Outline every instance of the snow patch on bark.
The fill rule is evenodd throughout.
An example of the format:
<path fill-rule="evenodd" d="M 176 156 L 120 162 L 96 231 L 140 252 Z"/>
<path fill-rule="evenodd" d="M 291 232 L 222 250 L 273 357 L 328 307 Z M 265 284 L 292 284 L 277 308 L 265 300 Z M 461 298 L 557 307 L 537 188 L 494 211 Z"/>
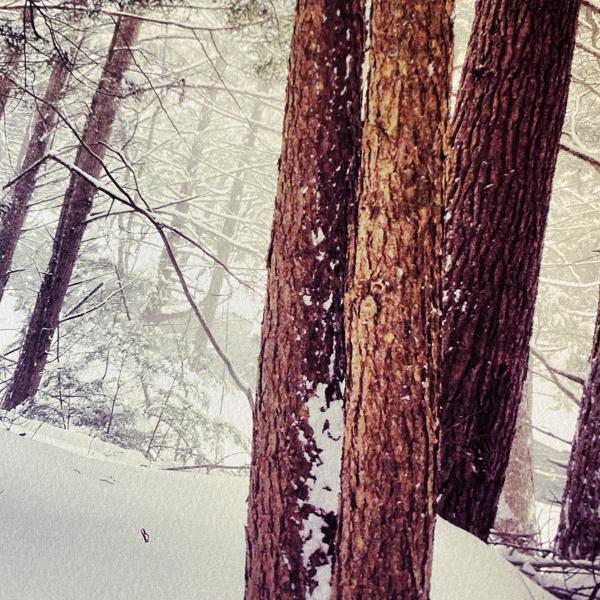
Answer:
<path fill-rule="evenodd" d="M 312 232 L 311 233 L 312 240 L 313 246 L 317 246 L 325 240 L 325 235 L 321 227 L 318 227 L 316 231 Z"/>
<path fill-rule="evenodd" d="M 325 539 L 325 533 L 332 527 L 324 518 L 330 513 L 337 513 L 341 464 L 343 424 L 343 408 L 340 400 L 328 404 L 326 397 L 327 384 L 318 383 L 306 404 L 308 411 L 308 422 L 313 432 L 313 438 L 316 454 L 311 458 L 307 456 L 312 463 L 311 472 L 307 482 L 309 492 L 307 500 L 302 503 L 310 506 L 310 512 L 304 521 L 301 531 L 303 543 L 303 563 L 308 572 L 316 567 L 316 573 L 311 578 L 316 585 L 313 591 L 306 589 L 306 600 L 330 600 L 332 568 L 330 560 L 315 567 L 311 562 L 311 558 L 320 551 L 327 553 L 328 545 Z M 313 382 L 306 382 L 307 391 L 313 388 Z M 336 358 L 332 357 L 332 364 Z"/>

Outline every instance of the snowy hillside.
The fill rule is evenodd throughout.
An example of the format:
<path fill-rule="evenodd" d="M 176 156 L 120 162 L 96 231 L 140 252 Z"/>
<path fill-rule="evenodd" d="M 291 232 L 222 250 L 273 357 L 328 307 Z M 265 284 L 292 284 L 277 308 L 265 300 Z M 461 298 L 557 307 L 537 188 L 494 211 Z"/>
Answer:
<path fill-rule="evenodd" d="M 245 502 L 247 479 L 233 475 L 176 473 L 147 468 L 141 455 L 65 431 L 35 424 L 25 429 L 0 430 L 0 600 L 240 600 L 243 595 Z M 550 596 L 526 582 L 516 570 L 478 540 L 442 521 L 437 529 L 432 600 L 550 600 Z M 145 543 L 141 529 L 150 535 Z"/>

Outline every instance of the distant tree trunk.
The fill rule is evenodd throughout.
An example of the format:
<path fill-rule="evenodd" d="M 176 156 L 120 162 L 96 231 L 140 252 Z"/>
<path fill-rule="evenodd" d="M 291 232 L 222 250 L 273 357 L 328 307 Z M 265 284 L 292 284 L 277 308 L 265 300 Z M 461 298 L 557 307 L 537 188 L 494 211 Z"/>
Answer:
<path fill-rule="evenodd" d="M 439 393 L 441 274 L 440 258 L 452 45 L 452 2 L 409 2 L 405 0 L 372 0 L 366 120 L 363 133 L 361 179 L 356 232 L 352 234 L 345 325 L 348 344 L 349 367 L 339 530 L 339 553 L 336 560 L 334 597 L 338 600 L 367 599 L 426 600 L 429 593 L 435 517 L 434 511 L 437 452 L 437 402 Z"/>
<path fill-rule="evenodd" d="M 38 295 L 36 305 L 32 314 L 12 380 L 5 395 L 3 408 L 9 410 L 33 397 L 38 389 L 50 346 L 86 227 L 86 222 L 96 190 L 95 184 L 73 171 L 66 193 L 55 237 L 51 258 Z M 137 18 L 121 17 L 117 23 L 105 65 L 90 110 L 75 162 L 75 166 L 93 178 L 98 178 L 102 171 L 102 163 L 121 95 L 121 81 L 130 63 L 131 55 L 130 47 L 135 41 L 140 22 Z"/>
<path fill-rule="evenodd" d="M 3 118 L 13 87 L 13 79 L 18 64 L 22 57 L 22 46 L 9 45 L 1 63 L 0 74 L 0 119 Z"/>
<path fill-rule="evenodd" d="M 210 328 L 214 324 L 225 277 L 225 270 L 219 264 L 229 265 L 233 248 L 230 240 L 234 238 L 238 228 L 238 221 L 236 220 L 241 210 L 245 184 L 242 173 L 235 178 L 231 188 L 228 202 L 225 207 L 225 216 L 221 232 L 222 236 L 217 242 L 216 251 L 216 257 L 220 264 L 214 262 L 208 290 L 202 304 L 203 315 Z M 256 128 L 252 125 L 244 143 L 247 152 L 251 153 L 256 144 Z M 200 356 L 205 356 L 208 339 L 203 331 L 199 331 L 199 340 L 195 352 Z M 250 118 L 252 122 L 258 121 L 263 111 L 263 106 L 258 99 L 255 104 Z M 240 167 L 244 166 L 244 161 L 240 161 Z"/>
<path fill-rule="evenodd" d="M 57 123 L 57 114 L 54 108 L 63 98 L 71 67 L 66 57 L 58 56 L 53 66 L 45 93 L 43 101 L 37 103 L 35 120 L 24 158 L 20 166 L 24 174 L 13 186 L 6 199 L 2 201 L 2 214 L 0 224 L 0 300 L 1 302 L 9 278 L 14 254 L 24 223 L 35 187 L 37 176 L 41 166 L 40 162 L 46 154 L 51 140 L 51 134 Z"/>
<path fill-rule="evenodd" d="M 503 509 L 499 511 L 494 528 L 502 538 L 534 538 L 536 534 L 535 501 L 532 452 L 532 423 L 531 418 L 533 383 L 531 367 L 528 372 L 527 382 L 518 411 L 515 436 L 513 442 L 500 503 Z"/>
<path fill-rule="evenodd" d="M 158 261 L 158 266 L 154 288 L 150 293 L 149 300 L 145 307 L 142 315 L 145 320 L 156 325 L 170 319 L 174 315 L 164 310 L 171 299 L 174 286 L 178 285 L 167 251 L 163 248 L 160 253 Z M 189 216 L 190 202 L 178 203 L 174 208 L 175 212 L 171 220 L 171 225 L 174 229 L 183 230 Z M 178 259 L 182 264 L 180 251 L 184 243 L 181 237 L 169 230 L 167 234 L 169 242 Z M 181 191 L 184 197 L 191 195 L 192 185 L 186 181 L 181 187 Z M 186 168 L 187 173 L 198 164 L 191 156 Z"/>
<path fill-rule="evenodd" d="M 326 598 L 328 594 L 335 535 L 343 419 L 342 406 L 345 365 L 342 321 L 348 222 L 354 212 L 360 134 L 361 72 L 364 33 L 362 0 L 299 0 L 292 41 L 283 142 L 268 267 L 267 299 L 264 313 L 254 425 L 247 536 L 245 600 Z"/>
<path fill-rule="evenodd" d="M 509 458 L 527 365 L 543 240 L 558 149 L 567 100 L 579 0 L 477 0 L 474 24 L 458 95 L 452 134 L 453 152 L 445 244 L 445 275 L 443 299 L 443 356 L 441 413 L 441 456 L 438 513 L 447 520 L 485 540 L 493 524 Z"/>
<path fill-rule="evenodd" d="M 163 314 L 163 310 L 171 297 L 173 287 L 180 287 L 167 252 L 164 247 L 160 253 L 155 287 L 144 310 L 143 317 L 150 322 L 158 324 L 173 316 L 170 314 Z M 190 155 L 184 168 L 187 179 L 181 186 L 181 193 L 185 199 L 193 193 L 194 187 L 192 181 L 198 170 L 199 160 L 205 151 L 202 135 L 209 127 L 214 116 L 213 105 L 217 96 L 217 87 L 210 88 L 200 113 L 195 133 L 196 137 L 191 149 Z M 190 206 L 191 200 L 181 203 L 177 203 L 171 225 L 175 229 L 182 230 L 189 219 Z M 168 231 L 167 236 L 172 248 L 175 253 L 187 244 L 183 239 L 172 231 Z M 218 79 L 225 68 L 224 60 L 220 58 L 216 61 L 214 79 Z"/>
<path fill-rule="evenodd" d="M 129 274 L 133 267 L 139 256 L 139 245 L 136 244 L 137 252 L 133 251 L 135 236 L 130 234 L 135 220 L 134 212 L 127 215 L 122 215 L 118 217 L 119 242 L 116 269 L 120 288 L 127 281 Z M 145 150 L 140 151 L 141 155 L 145 153 L 150 154 L 153 147 L 153 143 L 155 135 L 158 116 L 163 109 L 160 103 L 154 110 L 150 119 L 148 135 L 146 139 Z M 147 165 L 143 160 L 136 171 L 136 179 L 139 181 L 144 172 Z M 148 306 L 152 305 L 152 295 L 142 314 L 143 319 L 147 317 Z M 129 184 L 132 171 L 128 171 L 125 176 L 125 184 Z M 165 53 L 163 45 L 163 58 Z M 127 159 L 127 153 L 124 153 Z"/>
<path fill-rule="evenodd" d="M 584 388 L 577 430 L 574 440 L 569 463 L 556 544 L 557 552 L 566 558 L 596 561 L 600 556 L 600 303 L 599 305 L 592 351 L 589 362 L 589 374 Z"/>

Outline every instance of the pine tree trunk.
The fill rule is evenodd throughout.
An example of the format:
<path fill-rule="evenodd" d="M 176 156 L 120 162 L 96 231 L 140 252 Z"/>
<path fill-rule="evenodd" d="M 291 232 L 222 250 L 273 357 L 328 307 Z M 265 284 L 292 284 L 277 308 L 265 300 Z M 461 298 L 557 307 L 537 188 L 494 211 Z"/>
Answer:
<path fill-rule="evenodd" d="M 536 534 L 535 499 L 533 473 L 533 464 L 531 448 L 533 439 L 532 434 L 532 373 L 529 367 L 526 387 L 519 407 L 516 426 L 516 430 L 512 446 L 503 489 L 500 504 L 503 509 L 499 511 L 494 527 L 501 539 L 525 541 L 528 537 L 532 542 Z"/>
<path fill-rule="evenodd" d="M 299 0 L 292 42 L 283 143 L 268 268 L 267 299 L 264 313 L 254 425 L 247 536 L 246 575 L 246 600 L 325 598 L 328 592 L 335 535 L 341 446 L 343 385 L 345 366 L 342 318 L 348 220 L 355 209 L 355 192 L 360 134 L 361 70 L 363 51 L 363 9 L 361 0 Z"/>
<path fill-rule="evenodd" d="M 53 337 L 84 233 L 96 188 L 92 182 L 73 171 L 66 193 L 55 237 L 52 255 L 41 286 L 33 313 L 31 317 L 13 377 L 4 399 L 3 408 L 9 410 L 32 398 L 37 391 Z M 123 17 L 118 21 L 100 81 L 93 100 L 75 162 L 76 167 L 93 178 L 98 178 L 102 171 L 102 163 L 121 95 L 121 81 L 130 63 L 131 55 L 130 47 L 135 41 L 140 21 L 131 17 Z"/>
<path fill-rule="evenodd" d="M 13 79 L 18 64 L 22 57 L 22 47 L 9 45 L 1 65 L 0 74 L 0 119 L 4 117 L 5 110 L 10 98 L 11 92 L 14 86 L 13 83 Z"/>
<path fill-rule="evenodd" d="M 346 315 L 349 364 L 338 549 L 334 597 L 338 600 L 366 599 L 426 600 L 429 593 L 435 517 L 434 511 L 437 452 L 437 408 L 440 358 L 441 242 L 452 43 L 452 2 L 409 2 L 405 0 L 372 0 L 366 120 L 363 133 L 361 179 L 356 233 L 352 234 Z"/>
<path fill-rule="evenodd" d="M 58 57 L 52 69 L 43 100 L 37 104 L 35 120 L 25 155 L 21 165 L 21 172 L 25 174 L 15 183 L 6 199 L 2 203 L 2 218 L 0 222 L 0 300 L 1 302 L 9 278 L 14 254 L 24 223 L 35 187 L 37 176 L 41 166 L 40 162 L 46 154 L 51 140 L 51 133 L 55 129 L 58 117 L 54 109 L 63 98 L 70 71 L 70 65 L 64 57 Z"/>
<path fill-rule="evenodd" d="M 589 374 L 584 389 L 577 430 L 574 440 L 569 463 L 556 544 L 557 552 L 566 558 L 595 561 L 600 558 L 600 303 L 598 313 L 592 351 L 589 362 Z"/>
<path fill-rule="evenodd" d="M 445 261 L 442 389 L 441 410 L 441 456 L 438 513 L 454 524 L 486 540 L 494 520 L 509 458 L 527 365 L 544 232 L 568 91 L 579 0 L 479 0 L 458 96 L 452 134 L 453 152 L 445 244 Z"/>

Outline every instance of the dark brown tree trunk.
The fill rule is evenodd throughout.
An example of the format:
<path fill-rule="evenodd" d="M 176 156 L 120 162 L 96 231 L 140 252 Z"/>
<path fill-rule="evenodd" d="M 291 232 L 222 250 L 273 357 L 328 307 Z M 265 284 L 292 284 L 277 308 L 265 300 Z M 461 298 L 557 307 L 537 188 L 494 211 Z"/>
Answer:
<path fill-rule="evenodd" d="M 345 366 L 342 318 L 348 220 L 355 209 L 355 192 L 360 134 L 361 70 L 363 51 L 363 9 L 361 0 L 299 0 L 292 42 L 283 143 L 268 268 L 267 300 L 264 313 L 255 414 L 247 534 L 246 577 L 246 600 L 325 598 L 329 590 L 336 523 L 341 446 L 343 385 Z"/>
<path fill-rule="evenodd" d="M 74 171 L 71 176 L 58 223 L 51 259 L 44 277 L 28 327 L 12 380 L 5 395 L 3 408 L 9 410 L 32 398 L 37 391 L 45 365 L 50 346 L 86 227 L 86 220 L 91 209 L 96 187 L 93 182 Z M 122 17 L 117 23 L 104 69 L 93 100 L 75 162 L 76 168 L 96 180 L 102 173 L 102 163 L 121 95 L 121 81 L 131 61 L 131 46 L 135 41 L 140 21 L 131 17 Z"/>
<path fill-rule="evenodd" d="M 437 409 L 440 359 L 441 243 L 452 45 L 452 3 L 398 0 L 372 0 L 366 120 L 363 133 L 361 176 L 357 228 L 351 235 L 351 260 L 346 301 L 346 330 L 349 366 L 339 529 L 339 553 L 336 560 L 334 597 L 338 600 L 368 599 L 426 600 L 429 594 L 435 517 L 434 509 L 437 454 Z"/>
<path fill-rule="evenodd" d="M 527 364 L 544 233 L 560 136 L 565 112 L 579 5 L 579 0 L 479 0 L 458 96 L 452 134 L 453 156 L 451 168 L 445 258 L 442 393 L 440 418 L 442 438 L 438 514 L 485 540 L 494 521 L 510 453 Z"/>
<path fill-rule="evenodd" d="M 37 102 L 35 120 L 24 158 L 20 166 L 23 174 L 13 186 L 7 198 L 2 203 L 2 214 L 0 224 L 0 300 L 1 302 L 9 278 L 14 254 L 23 226 L 34 190 L 38 173 L 41 166 L 41 161 L 46 155 L 51 139 L 51 133 L 56 126 L 58 116 L 54 108 L 63 98 L 71 67 L 66 57 L 58 57 L 52 69 L 43 101 Z"/>
<path fill-rule="evenodd" d="M 13 79 L 18 64 L 22 57 L 22 46 L 17 46 L 9 45 L 0 68 L 0 120 L 4 115 L 6 107 L 10 99 L 11 92 L 13 88 Z"/>
<path fill-rule="evenodd" d="M 584 389 L 577 430 L 574 440 L 569 465 L 556 544 L 557 552 L 566 558 L 596 561 L 600 556 L 600 303 L 598 313 L 592 351 L 589 362 L 589 374 Z"/>

